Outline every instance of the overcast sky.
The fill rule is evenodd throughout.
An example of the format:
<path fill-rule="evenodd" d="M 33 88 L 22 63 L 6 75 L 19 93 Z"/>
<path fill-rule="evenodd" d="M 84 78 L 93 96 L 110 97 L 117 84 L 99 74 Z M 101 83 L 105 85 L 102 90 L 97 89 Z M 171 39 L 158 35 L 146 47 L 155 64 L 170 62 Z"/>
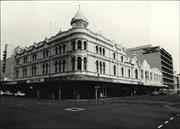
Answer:
<path fill-rule="evenodd" d="M 54 35 L 60 30 L 67 30 L 71 27 L 70 22 L 71 19 L 75 14 L 78 9 L 78 5 L 81 4 L 81 9 L 84 14 L 87 18 L 89 22 L 89 29 L 95 32 L 101 32 L 103 35 L 111 40 L 113 40 L 117 43 L 122 44 L 127 48 L 149 44 L 155 45 L 153 46 L 159 45 L 167 50 L 173 56 L 174 64 L 174 69 L 180 72 L 179 59 L 179 47 L 180 49 L 179 42 L 179 21 L 179 1 L 126 1 L 115 1 L 109 2 L 97 1 L 90 1 L 86 2 L 80 1 L 33 1 L 30 2 L 26 1 L 6 1 L 1 1 L 1 45 L 3 48 L 5 43 L 12 44 L 15 46 L 21 45 L 22 46 L 27 46 L 40 41 L 46 37 L 50 37 L 50 35 Z"/>

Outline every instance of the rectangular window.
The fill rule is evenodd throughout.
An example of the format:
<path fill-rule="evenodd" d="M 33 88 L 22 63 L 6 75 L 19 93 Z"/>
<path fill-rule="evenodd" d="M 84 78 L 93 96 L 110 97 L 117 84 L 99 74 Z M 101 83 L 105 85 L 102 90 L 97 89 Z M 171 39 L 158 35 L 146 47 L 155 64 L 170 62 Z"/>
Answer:
<path fill-rule="evenodd" d="M 24 63 L 27 63 L 28 57 L 26 57 L 28 56 L 24 57 Z"/>
<path fill-rule="evenodd" d="M 23 77 L 27 77 L 27 68 L 23 68 Z"/>
<path fill-rule="evenodd" d="M 16 59 L 16 65 L 19 65 L 19 59 Z"/>
<path fill-rule="evenodd" d="M 49 50 L 44 50 L 43 53 L 43 58 L 45 58 L 49 56 Z"/>
<path fill-rule="evenodd" d="M 32 61 L 35 61 L 37 58 L 37 54 L 35 52 L 32 56 Z"/>
<path fill-rule="evenodd" d="M 96 71 L 99 72 L 98 63 L 98 61 L 96 61 Z"/>
<path fill-rule="evenodd" d="M 36 76 L 36 65 L 33 65 L 31 71 L 32 69 L 32 76 Z"/>
<path fill-rule="evenodd" d="M 49 70 L 49 64 L 47 63 L 43 63 L 42 67 L 43 71 L 43 75 L 44 75 L 48 74 Z"/>
<path fill-rule="evenodd" d="M 152 80 L 152 73 L 150 71 L 150 80 Z"/>

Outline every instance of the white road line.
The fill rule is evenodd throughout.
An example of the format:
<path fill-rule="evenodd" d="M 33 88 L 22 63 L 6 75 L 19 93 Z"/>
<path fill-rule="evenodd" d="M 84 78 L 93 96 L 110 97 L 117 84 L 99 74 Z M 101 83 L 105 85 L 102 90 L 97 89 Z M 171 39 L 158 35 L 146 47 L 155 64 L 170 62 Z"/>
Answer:
<path fill-rule="evenodd" d="M 156 128 L 160 128 L 164 126 L 163 125 L 160 125 Z"/>
<path fill-rule="evenodd" d="M 72 111 L 81 111 L 86 109 L 80 108 L 75 107 L 73 108 L 68 108 L 63 110 Z"/>
<path fill-rule="evenodd" d="M 171 117 L 170 120 L 173 120 L 174 118 L 175 117 Z"/>
<path fill-rule="evenodd" d="M 166 121 L 164 123 L 166 124 L 170 121 Z"/>

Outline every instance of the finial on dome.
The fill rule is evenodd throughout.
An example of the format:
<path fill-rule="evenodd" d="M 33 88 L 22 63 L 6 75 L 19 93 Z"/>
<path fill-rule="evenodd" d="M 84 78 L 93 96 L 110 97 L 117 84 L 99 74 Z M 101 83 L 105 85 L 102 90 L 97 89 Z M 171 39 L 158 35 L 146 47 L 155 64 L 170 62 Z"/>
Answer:
<path fill-rule="evenodd" d="M 85 17 L 81 11 L 80 4 L 78 6 L 78 10 L 75 15 L 71 20 L 71 25 L 73 28 L 77 27 L 86 28 L 88 25 L 88 21 L 86 17 Z"/>

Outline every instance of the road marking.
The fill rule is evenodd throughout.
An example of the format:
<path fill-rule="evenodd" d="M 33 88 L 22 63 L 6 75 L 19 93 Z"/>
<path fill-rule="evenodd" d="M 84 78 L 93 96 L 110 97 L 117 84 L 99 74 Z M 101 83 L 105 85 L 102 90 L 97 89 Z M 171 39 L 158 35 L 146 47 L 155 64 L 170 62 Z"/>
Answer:
<path fill-rule="evenodd" d="M 164 123 L 166 124 L 170 121 L 166 121 Z"/>
<path fill-rule="evenodd" d="M 163 125 L 160 125 L 156 128 L 160 128 L 164 126 Z"/>
<path fill-rule="evenodd" d="M 73 108 L 68 108 L 63 110 L 72 111 L 81 111 L 86 109 L 80 108 L 75 107 Z"/>
<path fill-rule="evenodd" d="M 174 118 L 175 117 L 171 117 L 170 120 L 173 120 Z"/>

